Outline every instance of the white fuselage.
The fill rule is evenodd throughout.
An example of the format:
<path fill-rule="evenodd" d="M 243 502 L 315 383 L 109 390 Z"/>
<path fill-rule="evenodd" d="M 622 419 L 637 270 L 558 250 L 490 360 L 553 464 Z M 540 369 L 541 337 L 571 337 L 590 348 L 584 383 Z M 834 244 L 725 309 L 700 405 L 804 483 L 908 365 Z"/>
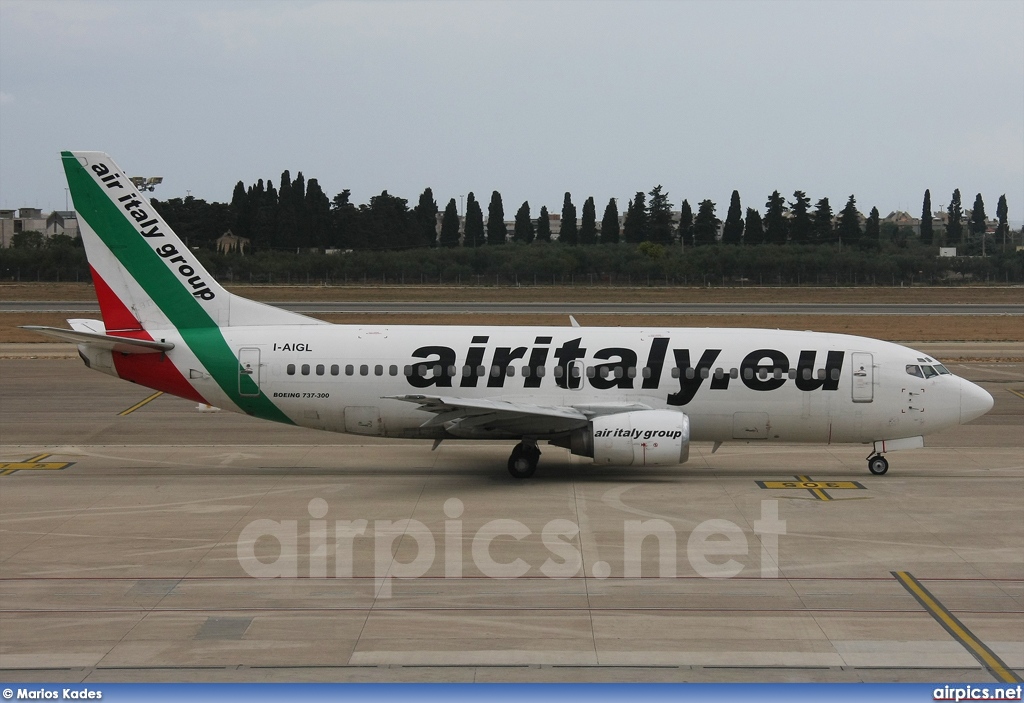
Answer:
<path fill-rule="evenodd" d="M 436 425 L 424 429 L 432 414 L 410 403 L 388 397 L 415 394 L 521 402 L 533 405 L 584 408 L 636 405 L 687 413 L 693 441 L 769 440 L 818 443 L 865 442 L 920 436 L 975 418 L 991 406 L 991 398 L 980 388 L 947 372 L 926 378 L 908 373 L 908 366 L 937 363 L 920 352 L 892 343 L 846 335 L 759 329 L 385 326 L 293 325 L 289 326 L 222 328 L 225 339 L 259 389 L 297 425 L 339 432 L 397 437 L 443 438 L 459 435 Z M 168 356 L 210 402 L 237 410 L 213 379 L 178 362 L 173 349 Z"/>

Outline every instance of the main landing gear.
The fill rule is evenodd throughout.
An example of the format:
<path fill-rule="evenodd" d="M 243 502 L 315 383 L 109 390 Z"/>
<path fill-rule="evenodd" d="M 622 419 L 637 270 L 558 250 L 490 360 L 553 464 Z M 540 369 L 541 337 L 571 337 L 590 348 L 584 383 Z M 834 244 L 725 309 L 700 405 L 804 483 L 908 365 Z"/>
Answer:
<path fill-rule="evenodd" d="M 881 454 L 874 454 L 868 457 L 868 468 L 870 472 L 875 475 L 883 475 L 888 471 L 889 467 L 888 461 Z"/>
<path fill-rule="evenodd" d="M 524 441 L 516 445 L 512 452 L 508 461 L 508 470 L 511 475 L 516 478 L 522 479 L 531 477 L 536 470 L 541 453 L 535 443 L 529 442 Z"/>

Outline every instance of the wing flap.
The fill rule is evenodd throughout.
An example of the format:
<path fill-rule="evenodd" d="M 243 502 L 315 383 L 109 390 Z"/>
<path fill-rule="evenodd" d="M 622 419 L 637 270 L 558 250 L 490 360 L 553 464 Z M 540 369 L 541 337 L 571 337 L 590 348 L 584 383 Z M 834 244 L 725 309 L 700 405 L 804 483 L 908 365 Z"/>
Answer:
<path fill-rule="evenodd" d="M 404 395 L 385 398 L 418 404 L 421 409 L 435 414 L 422 427 L 443 427 L 454 436 L 473 437 L 520 437 L 526 435 L 544 436 L 568 432 L 587 425 L 589 421 L 587 415 L 575 408 L 560 406 L 540 406 L 514 401 L 463 398 L 443 396 Z"/>

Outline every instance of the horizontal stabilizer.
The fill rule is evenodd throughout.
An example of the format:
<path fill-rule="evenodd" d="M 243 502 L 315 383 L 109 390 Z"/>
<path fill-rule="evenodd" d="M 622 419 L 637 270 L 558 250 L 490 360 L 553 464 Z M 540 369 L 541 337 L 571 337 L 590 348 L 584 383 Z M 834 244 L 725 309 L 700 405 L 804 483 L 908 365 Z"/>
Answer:
<path fill-rule="evenodd" d="M 174 348 L 174 343 L 168 342 L 134 339 L 90 332 L 79 331 L 43 326 L 27 325 L 19 327 L 28 330 L 64 341 L 79 344 L 87 344 L 112 351 L 128 354 L 164 353 Z"/>

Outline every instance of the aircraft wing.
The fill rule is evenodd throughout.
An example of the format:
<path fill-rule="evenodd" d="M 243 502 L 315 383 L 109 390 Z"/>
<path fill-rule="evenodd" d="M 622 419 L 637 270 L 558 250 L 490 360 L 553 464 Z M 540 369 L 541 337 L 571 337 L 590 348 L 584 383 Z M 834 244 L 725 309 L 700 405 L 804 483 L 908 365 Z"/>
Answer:
<path fill-rule="evenodd" d="M 453 435 L 468 437 L 520 437 L 526 435 L 546 436 L 566 432 L 587 426 L 589 419 L 588 414 L 576 408 L 561 406 L 540 406 L 515 401 L 461 398 L 443 396 L 403 395 L 386 398 L 418 404 L 422 410 L 434 413 L 435 417 L 424 423 L 423 427 L 443 427 Z"/>
<path fill-rule="evenodd" d="M 142 340 L 84 331 L 70 330 L 44 326 L 27 325 L 19 327 L 64 341 L 79 344 L 88 344 L 104 349 L 129 354 L 154 353 L 163 353 L 174 348 L 174 344 L 170 342 L 162 342 L 147 340 Z"/>

